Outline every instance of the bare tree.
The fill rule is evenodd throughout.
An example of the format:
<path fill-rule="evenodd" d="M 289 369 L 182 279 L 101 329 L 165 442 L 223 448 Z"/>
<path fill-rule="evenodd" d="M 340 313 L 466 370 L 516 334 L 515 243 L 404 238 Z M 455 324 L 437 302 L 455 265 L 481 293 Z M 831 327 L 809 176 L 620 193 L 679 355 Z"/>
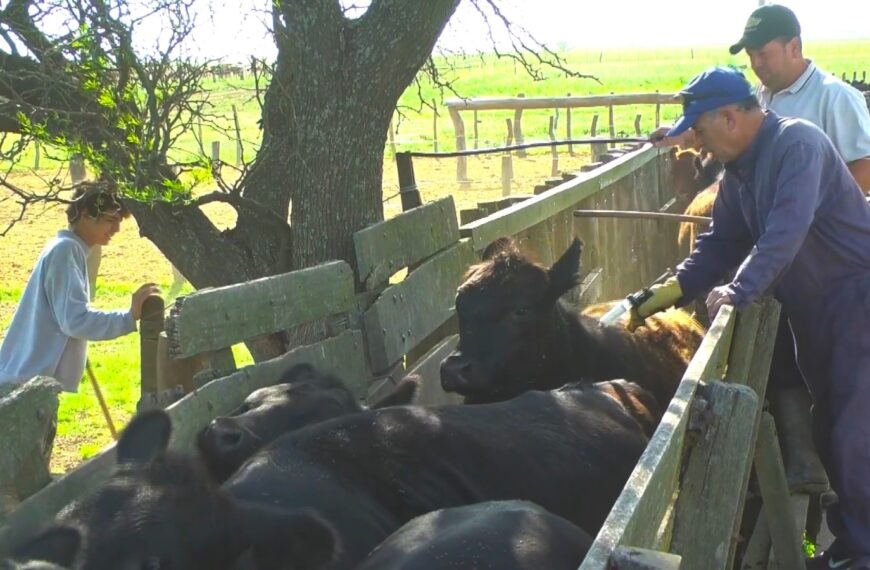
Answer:
<path fill-rule="evenodd" d="M 424 71 L 439 88 L 452 89 L 449 78 L 432 58 L 433 47 L 461 0 L 373 0 L 358 6 L 337 0 L 272 0 L 271 17 L 278 54 L 262 98 L 262 139 L 255 158 L 235 184 L 221 184 L 215 191 L 192 200 L 168 166 L 167 153 L 176 138 L 202 110 L 201 67 L 179 64 L 169 54 L 147 66 L 132 42 L 138 12 L 118 0 L 28 0 L 12 0 L 0 14 L 0 37 L 8 46 L 0 55 L 0 64 L 16 71 L 0 84 L 0 130 L 30 137 L 62 137 L 61 145 L 81 153 L 107 177 L 124 189 L 141 230 L 196 287 L 224 285 L 304 267 L 331 259 L 352 260 L 352 232 L 383 219 L 382 172 L 388 125 L 401 95 Z M 557 55 L 509 22 L 495 0 L 469 0 L 492 25 L 505 27 L 515 44 L 501 56 L 514 58 L 533 74 L 544 64 L 569 72 Z M 147 14 L 161 14 L 181 24 L 169 47 L 177 47 L 190 25 L 188 0 L 165 0 Z M 219 231 L 199 208 L 210 201 L 229 204 L 238 214 L 234 228 Z M 66 33 L 48 35 L 45 31 L 50 13 L 63 12 L 69 22 Z M 256 360 L 275 355 L 286 348 L 279 342 L 251 347 Z M 26 202 L 25 192 L 6 184 Z M 96 88 L 91 84 L 96 66 L 99 70 Z M 177 98 L 164 106 L 167 91 Z M 106 113 L 106 99 L 118 108 Z"/>

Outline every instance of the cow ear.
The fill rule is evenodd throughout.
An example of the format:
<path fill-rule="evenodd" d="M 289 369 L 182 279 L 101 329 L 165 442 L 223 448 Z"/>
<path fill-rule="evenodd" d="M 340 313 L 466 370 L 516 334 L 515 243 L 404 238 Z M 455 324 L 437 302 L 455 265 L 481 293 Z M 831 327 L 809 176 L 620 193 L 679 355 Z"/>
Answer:
<path fill-rule="evenodd" d="M 292 510 L 277 509 L 250 504 L 242 508 L 242 514 L 239 518 L 240 530 L 243 534 L 244 540 L 250 547 L 249 553 L 255 562 L 255 568 L 276 569 L 290 568 L 311 569 L 318 568 L 336 559 L 341 552 L 341 544 L 336 530 L 320 516 L 307 509 Z"/>
<path fill-rule="evenodd" d="M 119 464 L 142 464 L 150 462 L 166 450 L 171 432 L 171 422 L 169 416 L 162 410 L 150 410 L 134 417 L 121 436 L 117 445 L 117 460 Z"/>
<path fill-rule="evenodd" d="M 371 409 L 378 409 L 391 406 L 411 404 L 419 390 L 422 380 L 417 374 L 407 376 L 398 382 L 391 392 L 372 403 L 369 407 Z"/>
<path fill-rule="evenodd" d="M 14 551 L 12 558 L 21 561 L 35 561 L 48 562 L 65 567 L 72 567 L 81 545 L 81 534 L 77 529 L 66 526 L 54 526 L 43 532 Z"/>
<path fill-rule="evenodd" d="M 582 251 L 582 242 L 579 238 L 575 238 L 571 245 L 553 265 L 549 271 L 551 295 L 555 298 L 560 297 L 580 282 L 580 259 Z"/>
<path fill-rule="evenodd" d="M 495 240 L 485 248 L 482 254 L 482 260 L 485 261 L 489 260 L 501 253 L 518 253 L 519 251 L 513 239 L 509 237 L 502 237 Z"/>

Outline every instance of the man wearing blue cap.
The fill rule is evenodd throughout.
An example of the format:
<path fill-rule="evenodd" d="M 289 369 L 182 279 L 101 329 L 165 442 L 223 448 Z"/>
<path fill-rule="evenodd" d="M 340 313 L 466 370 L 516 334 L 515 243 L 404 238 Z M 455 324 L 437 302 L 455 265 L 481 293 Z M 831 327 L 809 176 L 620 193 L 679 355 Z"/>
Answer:
<path fill-rule="evenodd" d="M 672 138 L 691 128 L 702 146 L 727 166 L 714 207 L 712 229 L 698 238 L 694 252 L 679 266 L 675 278 L 653 289 L 653 297 L 632 312 L 633 325 L 640 325 L 645 317 L 671 306 L 685 304 L 712 287 L 707 302 L 711 316 L 725 303 L 741 309 L 770 291 L 781 302 L 795 337 L 798 360 L 815 402 L 814 413 L 817 445 L 840 503 L 828 511 L 828 522 L 837 539 L 832 548 L 808 567 L 870 569 L 870 393 L 870 206 L 828 137 L 818 127 L 802 119 L 782 118 L 771 111 L 763 111 L 748 82 L 737 70 L 713 67 L 694 78 L 682 91 L 684 113 L 667 135 Z M 726 285 L 716 285 L 736 269 L 736 274 Z"/>

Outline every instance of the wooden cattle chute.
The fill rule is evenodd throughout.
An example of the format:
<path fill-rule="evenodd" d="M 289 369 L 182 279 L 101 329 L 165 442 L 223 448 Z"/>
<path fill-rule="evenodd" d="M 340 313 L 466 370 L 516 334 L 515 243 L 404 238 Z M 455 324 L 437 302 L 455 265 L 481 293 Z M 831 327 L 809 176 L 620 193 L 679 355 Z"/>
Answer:
<path fill-rule="evenodd" d="M 673 201 L 665 186 L 671 155 L 650 145 L 474 222 L 459 226 L 452 196 L 409 210 L 394 218 L 362 230 L 354 236 L 357 272 L 341 261 L 241 284 L 196 292 L 178 303 L 163 325 L 143 332 L 143 374 L 160 375 L 162 360 L 201 358 L 192 392 L 166 408 L 175 424 L 170 447 L 190 450 L 197 432 L 218 416 L 233 410 L 254 389 L 276 383 L 283 371 L 296 362 L 308 362 L 345 377 L 359 397 L 374 398 L 410 370 L 424 379 L 418 403 L 435 404 L 458 401 L 440 390 L 439 363 L 457 342 L 453 300 L 461 275 L 495 237 L 514 236 L 521 250 L 550 265 L 578 234 L 586 243 L 583 254 L 584 280 L 574 295 L 582 302 L 619 298 L 643 286 L 680 260 L 676 223 L 658 220 L 574 218 L 573 211 L 606 209 L 666 211 Z M 609 518 L 583 568 L 604 568 L 617 559 L 621 568 L 631 568 L 630 561 L 643 556 L 665 568 L 682 556 L 684 568 L 713 567 L 707 563 L 730 555 L 755 445 L 776 449 L 768 419 L 759 413 L 778 306 L 770 302 L 738 314 L 723 309 L 692 363 L 662 423 Z M 116 450 L 112 447 L 27 499 L 0 524 L 0 556 L 50 521 L 66 504 L 100 484 L 113 470 Z M 295 348 L 280 357 L 236 370 L 228 348 L 243 341 L 313 322 L 318 324 L 323 340 Z M 767 504 L 780 510 L 787 501 L 781 465 L 768 454 L 755 460 Z M 795 551 L 779 546 L 793 531 L 776 525 L 769 527 L 781 561 L 789 564 Z M 393 277 L 407 268 L 409 274 L 397 283 Z M 163 378 L 161 386 L 171 386 L 175 380 Z M 688 561 L 701 559 L 703 566 L 692 566 Z"/>
<path fill-rule="evenodd" d="M 514 111 L 513 121 L 509 123 L 509 136 L 518 145 L 523 145 L 522 115 L 524 110 L 557 109 L 566 109 L 565 139 L 572 140 L 572 130 L 571 109 L 578 108 L 607 107 L 608 111 L 608 131 L 611 138 L 616 136 L 614 116 L 614 107 L 628 105 L 655 105 L 655 126 L 659 127 L 661 105 L 680 104 L 680 100 L 673 93 L 657 93 L 632 94 L 528 98 L 522 95 L 512 98 L 450 99 L 446 103 L 454 128 L 456 151 L 466 150 L 466 134 L 464 122 L 461 115 L 461 111 L 473 111 L 476 134 L 478 112 L 498 110 Z M 457 159 L 457 182 L 467 182 L 467 158 L 460 155 Z M 597 160 L 596 155 L 607 150 L 604 144 L 593 147 L 593 161 Z M 593 120 L 591 136 L 596 137 L 598 125 L 596 116 Z M 639 115 L 635 121 L 635 130 L 639 132 Z M 556 137 L 551 125 L 551 138 Z M 523 150 L 517 156 L 525 156 Z M 574 151 L 569 145 L 569 152 Z"/>

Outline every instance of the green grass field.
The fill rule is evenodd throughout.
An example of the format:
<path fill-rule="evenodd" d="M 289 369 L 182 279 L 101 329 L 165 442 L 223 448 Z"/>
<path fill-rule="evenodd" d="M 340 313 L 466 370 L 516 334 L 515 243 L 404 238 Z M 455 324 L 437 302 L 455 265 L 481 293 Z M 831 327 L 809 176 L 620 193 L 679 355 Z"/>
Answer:
<path fill-rule="evenodd" d="M 635 50 L 577 51 L 565 55 L 572 69 L 596 76 L 601 82 L 569 78 L 551 71 L 543 81 L 533 81 L 509 61 L 495 61 L 492 57 L 455 60 L 455 87 L 464 97 L 508 97 L 523 92 L 527 97 L 676 91 L 699 71 L 713 64 L 746 65 L 746 55 L 729 56 L 725 48 Z M 97 307 L 107 308 L 127 307 L 132 291 L 143 281 L 155 281 L 167 292 L 171 279 L 170 267 L 151 243 L 137 236 L 134 223 L 128 221 L 107 251 L 97 292 Z M 55 209 L 27 219 L 0 242 L 0 338 L 5 334 L 24 284 L 42 245 L 62 224 L 62 214 Z M 119 428 L 131 417 L 139 396 L 139 337 L 135 334 L 108 342 L 93 343 L 88 354 Z M 52 469 L 62 472 L 99 450 L 111 441 L 90 386 L 85 380 L 78 395 L 62 395 L 58 438 Z M 475 183 L 471 190 L 459 190 L 454 181 L 454 162 L 438 160 L 415 160 L 415 168 L 425 200 L 453 192 L 461 207 L 500 195 L 497 159 L 471 159 L 468 166 Z M 259 114 L 251 80 L 207 82 L 215 112 L 224 116 L 227 132 L 231 132 L 233 103 L 237 106 L 247 160 L 253 157 L 260 134 L 256 124 Z M 805 45 L 805 53 L 825 69 L 838 74 L 870 68 L 870 40 L 859 42 L 833 42 Z M 434 113 L 428 107 L 417 113 L 407 110 L 420 105 L 414 88 L 399 101 L 405 116 L 397 125 L 396 143 L 399 149 L 432 150 Z M 515 161 L 519 192 L 530 192 L 530 185 L 549 176 L 549 158 L 545 152 L 525 161 Z M 513 113 L 490 111 L 479 113 L 480 146 L 499 145 L 505 137 L 505 120 Z M 439 109 L 437 128 L 440 150 L 453 150 L 453 127 L 437 92 L 425 88 L 422 95 Z M 653 128 L 653 108 L 621 107 L 616 110 L 617 132 L 632 134 L 635 114 L 642 113 L 645 133 Z M 550 111 L 525 112 L 523 124 L 526 140 L 546 140 Z M 606 109 L 582 109 L 573 111 L 573 137 L 587 136 L 592 115 L 599 112 L 601 124 L 606 121 Z M 234 162 L 235 146 L 233 138 L 207 128 L 203 132 L 207 152 L 212 140 L 221 140 L 224 160 Z M 16 168 L 21 184 L 39 185 L 39 179 L 26 171 L 33 163 L 32 153 Z M 385 159 L 384 195 L 396 193 L 395 170 L 388 155 Z M 176 151 L 179 159 L 200 154 L 193 135 L 186 137 Z M 43 154 L 41 175 L 47 176 L 62 165 Z M 16 214 L 14 204 L 0 202 L 0 223 Z M 678 106 L 665 106 L 662 112 L 662 122 L 671 122 L 678 112 Z M 576 168 L 586 157 L 563 157 L 563 169 Z M 385 205 L 387 217 L 399 212 L 398 201 L 392 200 Z M 244 350 L 237 350 L 237 361 L 250 362 Z M 466 131 L 472 133 L 471 113 L 465 113 Z M 225 213 L 217 212 L 215 218 L 226 222 Z M 564 119 L 560 119 L 560 137 L 564 136 Z"/>

